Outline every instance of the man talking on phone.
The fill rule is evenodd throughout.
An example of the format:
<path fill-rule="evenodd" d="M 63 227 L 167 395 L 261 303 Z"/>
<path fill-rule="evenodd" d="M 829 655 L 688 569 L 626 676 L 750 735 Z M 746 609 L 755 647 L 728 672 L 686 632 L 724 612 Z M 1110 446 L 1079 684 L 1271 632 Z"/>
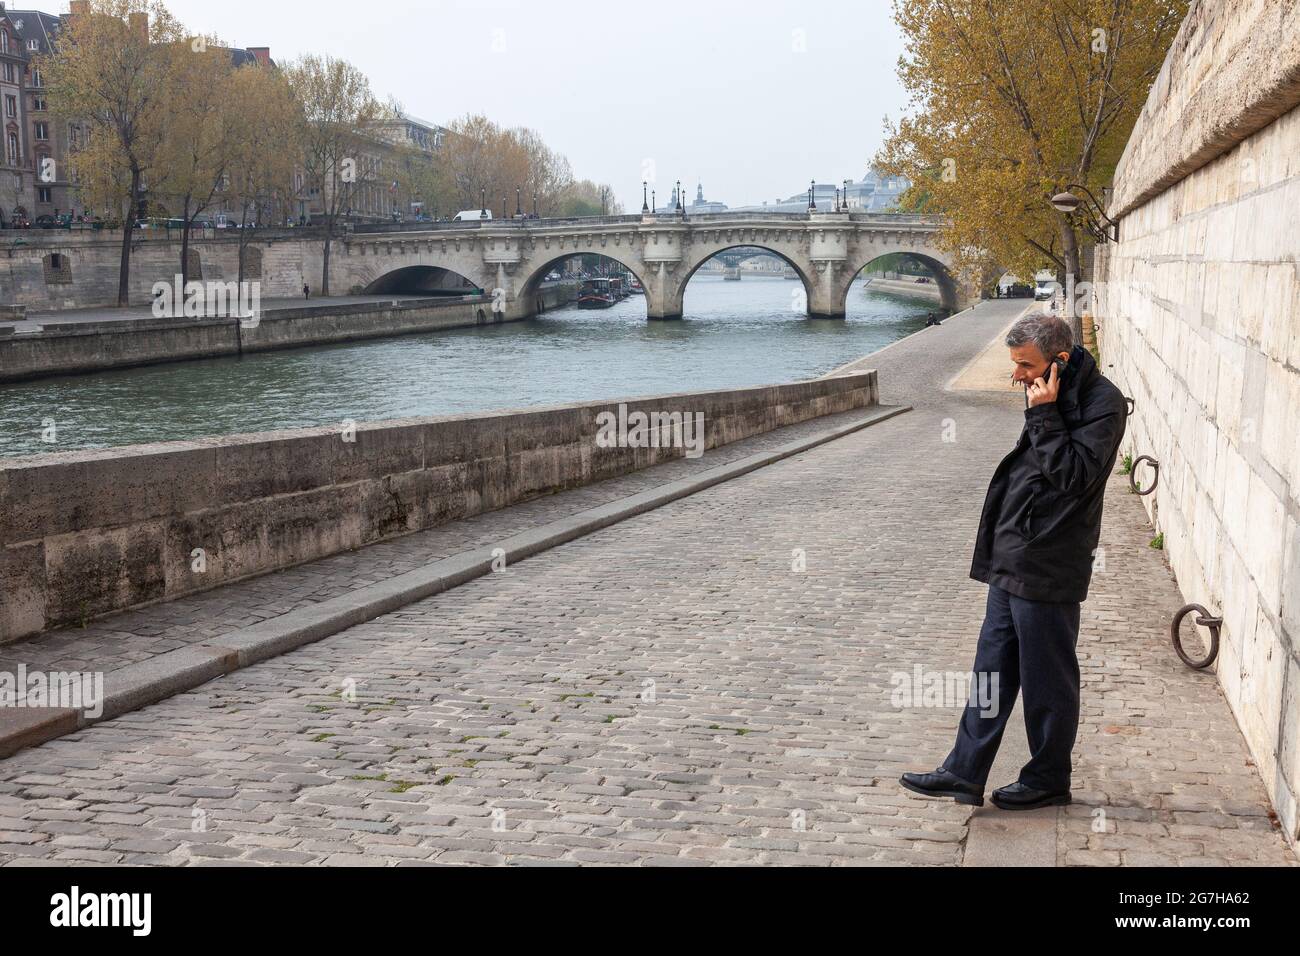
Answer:
<path fill-rule="evenodd" d="M 1100 531 L 1104 493 L 1126 428 L 1127 404 L 1120 390 L 1101 374 L 1090 352 L 1074 344 L 1070 326 L 1056 315 L 1033 314 L 1015 323 L 1006 340 L 1014 368 L 1012 379 L 1026 388 L 1025 424 L 1017 445 L 996 469 L 984 504 L 970 577 L 989 585 L 985 617 L 978 642 L 973 673 L 996 688 L 996 709 L 971 699 L 962 715 L 954 748 L 935 773 L 903 773 L 901 785 L 916 793 L 982 807 L 985 785 L 1018 692 L 1024 691 L 1024 717 L 1031 756 L 1016 781 L 993 791 L 992 803 L 1005 810 L 1027 810 L 1071 802 L 1071 757 L 1079 721 L 1080 674 L 1076 651 L 1082 602 L 1087 598 Z"/>

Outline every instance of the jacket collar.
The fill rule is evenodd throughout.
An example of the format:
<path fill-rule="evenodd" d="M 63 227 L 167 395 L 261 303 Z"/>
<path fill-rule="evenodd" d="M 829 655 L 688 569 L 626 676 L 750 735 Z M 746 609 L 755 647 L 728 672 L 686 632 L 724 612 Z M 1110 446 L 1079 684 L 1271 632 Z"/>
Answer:
<path fill-rule="evenodd" d="M 1065 386 L 1058 400 L 1060 406 L 1068 408 L 1077 408 L 1083 395 L 1091 386 L 1100 373 L 1096 363 L 1090 352 L 1080 346 L 1073 346 L 1067 368 Z"/>

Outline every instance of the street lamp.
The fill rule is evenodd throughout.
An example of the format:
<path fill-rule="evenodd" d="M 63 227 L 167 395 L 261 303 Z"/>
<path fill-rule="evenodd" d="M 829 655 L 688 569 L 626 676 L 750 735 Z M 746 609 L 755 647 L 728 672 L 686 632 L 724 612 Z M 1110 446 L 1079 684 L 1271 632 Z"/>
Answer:
<path fill-rule="evenodd" d="M 480 219 L 486 219 L 490 217 L 486 208 L 486 187 L 481 187 L 481 208 Z"/>
<path fill-rule="evenodd" d="M 810 212 L 816 211 L 815 194 L 815 180 L 810 181 L 809 196 L 809 204 L 808 208 Z"/>
<path fill-rule="evenodd" d="M 657 215 L 657 202 L 656 191 L 652 189 L 651 192 L 651 215 Z"/>
<path fill-rule="evenodd" d="M 675 196 L 676 194 L 676 212 L 680 214 L 684 214 L 681 192 L 681 182 L 679 179 L 676 183 Z"/>
<path fill-rule="evenodd" d="M 647 194 L 648 182 L 643 179 L 643 206 L 642 213 L 646 215 L 650 210 L 647 200 Z"/>
<path fill-rule="evenodd" d="M 516 218 L 522 217 L 521 196 L 521 187 L 516 187 Z"/>
<path fill-rule="evenodd" d="M 1084 215 L 1084 223 L 1090 234 L 1099 242 L 1118 241 L 1119 235 L 1118 223 L 1108 217 L 1101 204 L 1086 187 L 1078 184 L 1068 184 L 1065 191 L 1052 197 L 1050 202 L 1054 209 L 1068 215 L 1082 208 Z M 1088 196 L 1092 203 L 1090 207 L 1068 190 L 1080 189 Z M 1105 226 L 1100 222 L 1097 216 L 1105 220 Z M 1095 207 L 1097 217 L 1092 213 Z"/>
<path fill-rule="evenodd" d="M 847 197 L 848 191 L 850 184 L 850 180 L 847 179 L 843 181 L 844 209 L 843 211 L 847 212 L 849 208 Z"/>

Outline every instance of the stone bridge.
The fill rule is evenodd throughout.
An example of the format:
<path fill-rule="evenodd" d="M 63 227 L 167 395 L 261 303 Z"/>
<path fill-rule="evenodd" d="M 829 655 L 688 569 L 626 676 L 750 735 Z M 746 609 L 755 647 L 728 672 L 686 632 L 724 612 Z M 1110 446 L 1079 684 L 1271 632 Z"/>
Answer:
<path fill-rule="evenodd" d="M 890 253 L 904 253 L 927 264 L 934 274 L 945 308 L 956 312 L 974 301 L 978 291 L 964 288 L 950 270 L 950 258 L 936 243 L 945 220 L 934 215 L 807 213 L 723 213 L 688 217 L 665 214 L 558 220 L 496 220 L 432 225 L 418 229 L 355 232 L 336 242 L 331 260 L 331 288 L 336 292 L 357 288 L 369 294 L 421 293 L 444 287 L 458 276 L 498 297 L 504 320 L 524 318 L 540 312 L 539 287 L 547 274 L 565 260 L 581 254 L 599 254 L 620 263 L 638 277 L 645 288 L 648 315 L 652 320 L 681 318 L 685 288 L 693 274 L 712 257 L 739 246 L 767 249 L 787 262 L 802 279 L 807 315 L 822 318 L 844 317 L 849 284 L 866 265 Z"/>

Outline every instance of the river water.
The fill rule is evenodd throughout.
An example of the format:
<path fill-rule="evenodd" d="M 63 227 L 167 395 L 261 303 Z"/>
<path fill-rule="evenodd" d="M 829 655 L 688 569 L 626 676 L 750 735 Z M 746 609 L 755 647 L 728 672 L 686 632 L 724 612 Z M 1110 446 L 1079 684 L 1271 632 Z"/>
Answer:
<path fill-rule="evenodd" d="M 745 277 L 740 283 L 698 274 L 687 287 L 683 321 L 647 322 L 643 297 L 632 297 L 609 310 L 585 311 L 567 306 L 526 322 L 65 377 L 0 387 L 0 456 L 26 455 L 289 428 L 490 410 L 654 394 L 782 383 L 820 376 L 920 329 L 937 303 L 871 291 L 860 281 L 849 291 L 846 320 L 809 320 L 796 306 L 801 284 L 778 277 Z"/>

